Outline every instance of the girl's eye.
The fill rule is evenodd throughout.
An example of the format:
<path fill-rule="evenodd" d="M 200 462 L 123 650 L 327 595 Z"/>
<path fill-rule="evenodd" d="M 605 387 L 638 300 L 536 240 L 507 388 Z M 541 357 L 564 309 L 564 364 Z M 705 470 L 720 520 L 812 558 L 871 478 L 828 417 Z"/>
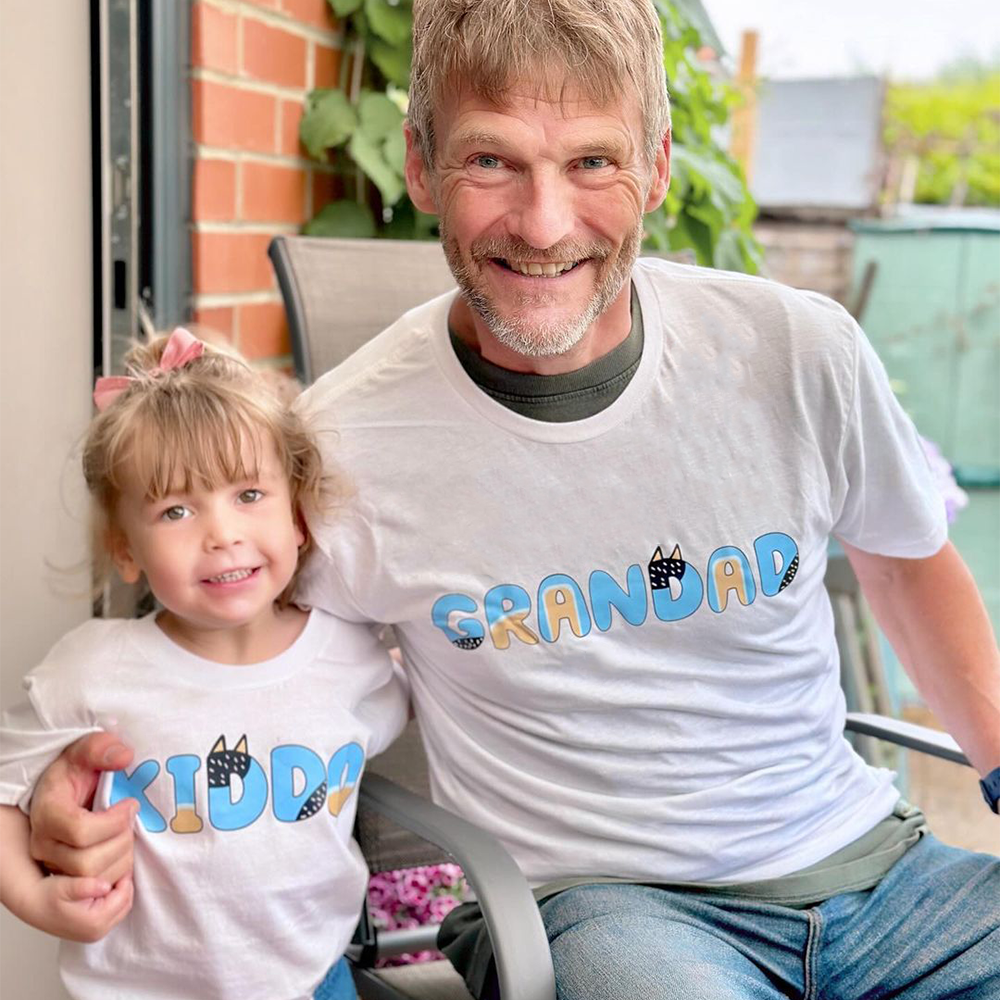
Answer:
<path fill-rule="evenodd" d="M 474 157 L 474 162 L 477 166 L 490 170 L 495 169 L 500 166 L 500 162 L 499 158 L 488 154 L 481 154 Z"/>
<path fill-rule="evenodd" d="M 262 499 L 264 495 L 262 491 L 256 488 L 253 488 L 242 491 L 239 495 L 238 499 L 240 503 L 248 504 L 252 504 Z"/>
<path fill-rule="evenodd" d="M 178 521 L 190 516 L 190 511 L 185 507 L 181 505 L 173 505 L 165 510 L 161 515 L 161 519 L 167 521 Z"/>
<path fill-rule="evenodd" d="M 580 162 L 581 166 L 586 170 L 591 170 L 600 169 L 610 165 L 610 161 L 608 157 L 600 156 L 584 157 Z"/>

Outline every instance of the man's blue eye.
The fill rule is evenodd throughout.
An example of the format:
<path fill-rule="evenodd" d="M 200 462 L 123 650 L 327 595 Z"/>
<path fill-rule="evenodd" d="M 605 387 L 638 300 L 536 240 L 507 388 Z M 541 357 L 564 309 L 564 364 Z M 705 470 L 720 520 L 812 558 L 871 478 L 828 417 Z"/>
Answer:
<path fill-rule="evenodd" d="M 599 169 L 609 165 L 610 161 L 607 157 L 601 156 L 584 157 L 581 161 L 581 166 L 588 170 Z"/>
<path fill-rule="evenodd" d="M 263 491 L 254 488 L 242 491 L 239 495 L 239 501 L 242 503 L 251 504 L 256 502 L 263 498 Z"/>
<path fill-rule="evenodd" d="M 486 169 L 494 169 L 500 165 L 500 159 L 494 156 L 484 154 L 476 157 L 475 160 L 475 164 Z"/>

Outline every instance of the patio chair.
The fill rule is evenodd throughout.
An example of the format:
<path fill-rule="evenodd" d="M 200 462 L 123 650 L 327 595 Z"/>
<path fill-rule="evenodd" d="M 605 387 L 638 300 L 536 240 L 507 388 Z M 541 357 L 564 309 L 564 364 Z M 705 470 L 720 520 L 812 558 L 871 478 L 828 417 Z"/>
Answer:
<path fill-rule="evenodd" d="M 553 973 L 544 930 L 527 883 L 504 848 L 491 835 L 430 802 L 427 766 L 415 722 L 392 747 L 370 763 L 359 794 L 358 839 L 373 872 L 435 863 L 450 856 L 462 866 L 483 910 L 494 950 L 502 1000 L 550 1000 L 555 997 Z M 342 360 L 407 310 L 455 286 L 439 244 L 405 241 L 332 239 L 280 236 L 272 240 L 269 251 L 287 311 L 297 375 L 306 385 Z M 963 764 L 969 763 L 951 736 L 876 713 L 886 705 L 883 693 L 872 695 L 873 677 L 878 676 L 876 647 L 858 631 L 860 622 L 869 620 L 860 588 L 843 553 L 831 557 L 825 581 L 831 596 L 842 663 L 842 677 L 849 700 L 846 731 L 860 739 L 859 751 L 872 760 L 877 739 Z M 363 915 L 357 940 L 349 951 L 360 996 L 366 1000 L 472 1000 L 459 977 L 446 960 L 374 971 L 374 959 L 435 947 L 437 927 L 378 933 Z M 671 256 L 690 264 L 689 253 Z"/>

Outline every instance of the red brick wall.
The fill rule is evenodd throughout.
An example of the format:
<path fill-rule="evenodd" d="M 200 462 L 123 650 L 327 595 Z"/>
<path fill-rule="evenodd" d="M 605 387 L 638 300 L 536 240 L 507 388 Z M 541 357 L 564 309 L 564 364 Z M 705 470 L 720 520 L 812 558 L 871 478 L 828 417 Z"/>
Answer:
<path fill-rule="evenodd" d="M 192 6 L 191 118 L 194 146 L 192 206 L 193 320 L 226 335 L 247 357 L 280 366 L 289 363 L 288 334 L 281 301 L 265 251 L 271 236 L 295 231 L 317 211 L 330 180 L 306 156 L 298 141 L 298 127 L 305 95 L 314 86 L 336 86 L 339 78 L 341 34 L 326 0 L 196 0 Z"/>

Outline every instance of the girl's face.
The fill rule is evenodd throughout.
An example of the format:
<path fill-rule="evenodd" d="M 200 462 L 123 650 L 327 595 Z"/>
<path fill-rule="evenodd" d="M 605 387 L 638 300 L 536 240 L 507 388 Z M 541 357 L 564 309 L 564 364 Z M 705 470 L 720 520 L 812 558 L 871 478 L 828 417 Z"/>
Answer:
<path fill-rule="evenodd" d="M 173 492 L 159 500 L 151 500 L 137 483 L 122 492 L 116 511 L 118 528 L 112 539 L 112 556 L 123 579 L 131 584 L 144 573 L 154 596 L 186 630 L 213 631 L 247 627 L 270 621 L 276 612 L 274 603 L 293 577 L 304 535 L 292 506 L 288 481 L 270 437 L 263 436 L 256 450 L 244 442 L 243 467 L 258 470 L 252 478 L 210 489 L 203 488 Z"/>

